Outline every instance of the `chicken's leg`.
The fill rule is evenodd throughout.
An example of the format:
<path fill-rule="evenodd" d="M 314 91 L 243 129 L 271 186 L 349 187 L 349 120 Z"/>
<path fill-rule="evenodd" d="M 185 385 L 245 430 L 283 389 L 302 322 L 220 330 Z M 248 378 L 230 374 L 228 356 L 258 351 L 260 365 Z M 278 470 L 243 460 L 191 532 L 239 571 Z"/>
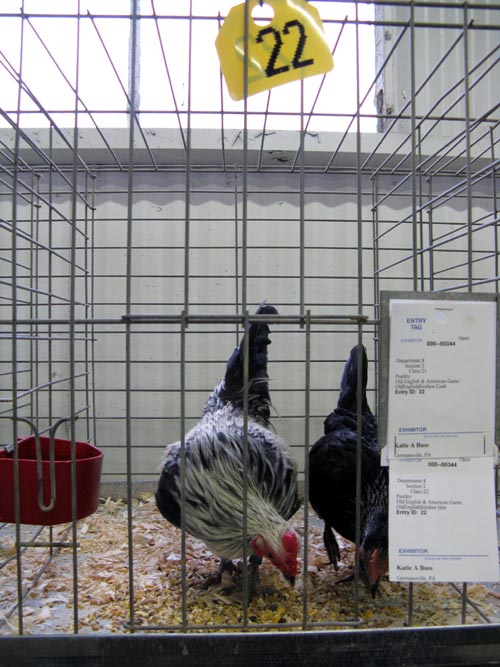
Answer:
<path fill-rule="evenodd" d="M 248 591 L 248 596 L 249 600 L 252 600 L 253 596 L 257 593 L 261 591 L 261 588 L 259 572 L 259 567 L 263 560 L 254 554 L 249 556 L 249 568 Z"/>
<path fill-rule="evenodd" d="M 330 562 L 334 565 L 335 572 L 338 571 L 338 564 L 340 560 L 340 551 L 333 531 L 330 526 L 325 523 L 323 538 L 324 544 L 329 557 Z"/>

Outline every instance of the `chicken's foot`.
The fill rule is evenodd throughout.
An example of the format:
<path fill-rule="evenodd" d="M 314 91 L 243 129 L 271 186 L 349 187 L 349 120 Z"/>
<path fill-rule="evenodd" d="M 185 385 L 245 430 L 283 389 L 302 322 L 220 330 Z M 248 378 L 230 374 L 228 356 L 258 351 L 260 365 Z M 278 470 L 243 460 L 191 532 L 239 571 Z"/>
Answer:
<path fill-rule="evenodd" d="M 221 559 L 218 568 L 216 572 L 208 576 L 204 582 L 203 587 L 205 590 L 215 585 L 220 585 L 222 581 L 222 577 L 225 571 L 232 575 L 235 573 L 236 569 L 231 559 Z"/>

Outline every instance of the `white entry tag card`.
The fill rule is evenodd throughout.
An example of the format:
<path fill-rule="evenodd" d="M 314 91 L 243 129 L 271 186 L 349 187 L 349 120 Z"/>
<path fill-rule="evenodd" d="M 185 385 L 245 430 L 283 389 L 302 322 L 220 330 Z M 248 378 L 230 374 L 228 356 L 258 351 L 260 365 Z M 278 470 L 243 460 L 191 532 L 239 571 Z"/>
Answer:
<path fill-rule="evenodd" d="M 497 306 L 495 301 L 471 301 L 395 299 L 390 301 L 390 338 L 387 437 L 387 455 L 389 460 L 402 457 L 431 458 L 492 456 L 495 435 L 496 347 Z"/>
<path fill-rule="evenodd" d="M 499 571 L 494 481 L 497 344 L 497 302 L 492 299 L 423 299 L 397 298 L 389 300 L 389 343 L 387 401 L 387 435 L 383 458 L 390 468 L 389 515 L 389 576 L 392 581 L 409 582 L 498 581 Z"/>
<path fill-rule="evenodd" d="M 394 459 L 390 463 L 389 521 L 390 530 L 389 551 L 389 576 L 392 581 L 409 582 L 498 581 L 500 575 L 499 568 L 494 489 L 493 457 L 417 460 Z"/>

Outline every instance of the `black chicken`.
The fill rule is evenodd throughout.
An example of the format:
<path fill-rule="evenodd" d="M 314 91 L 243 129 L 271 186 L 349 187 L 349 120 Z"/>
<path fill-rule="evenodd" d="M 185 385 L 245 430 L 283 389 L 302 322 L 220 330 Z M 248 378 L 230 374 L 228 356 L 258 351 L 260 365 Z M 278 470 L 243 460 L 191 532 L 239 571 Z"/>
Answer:
<path fill-rule="evenodd" d="M 325 523 L 324 542 L 330 560 L 337 570 L 340 553 L 332 528 L 351 542 L 355 540 L 356 482 L 357 414 L 358 360 L 361 361 L 362 391 L 360 535 L 360 549 L 361 577 L 374 597 L 381 579 L 388 570 L 388 468 L 380 466 L 380 457 L 377 445 L 377 424 L 366 399 L 367 373 L 367 356 L 364 346 L 354 346 L 344 368 L 337 407 L 324 421 L 324 435 L 311 448 L 309 457 L 310 473 L 309 496 L 312 507 Z"/>
<path fill-rule="evenodd" d="M 244 336 L 228 361 L 225 376 L 206 401 L 203 417 L 185 436 L 185 501 L 184 516 L 186 532 L 204 541 L 221 560 L 217 574 L 209 579 L 210 583 L 220 582 L 223 571 L 233 572 L 232 559 L 242 558 L 244 539 L 244 462 L 246 457 L 246 536 L 249 559 L 249 597 L 259 589 L 258 569 L 263 557 L 268 557 L 293 585 L 297 570 L 298 538 L 288 521 L 300 506 L 296 466 L 286 445 L 270 428 L 270 400 L 267 369 L 267 348 L 270 343 L 268 323 L 258 322 L 249 326 L 247 451 L 245 455 L 244 415 Z M 156 494 L 157 507 L 163 516 L 177 527 L 181 527 L 181 443 L 177 442 L 167 448 Z M 259 307 L 256 314 L 278 314 L 273 306 L 264 304 Z"/>

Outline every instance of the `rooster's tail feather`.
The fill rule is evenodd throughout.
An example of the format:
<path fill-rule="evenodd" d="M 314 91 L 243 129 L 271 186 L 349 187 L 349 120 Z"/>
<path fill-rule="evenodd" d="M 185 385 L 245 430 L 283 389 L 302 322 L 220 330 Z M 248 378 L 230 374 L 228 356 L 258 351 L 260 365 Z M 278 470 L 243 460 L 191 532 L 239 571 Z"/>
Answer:
<path fill-rule="evenodd" d="M 362 345 L 356 345 L 351 350 L 349 357 L 346 362 L 341 380 L 340 391 L 337 406 L 338 408 L 345 409 L 355 412 L 357 411 L 358 377 L 359 361 L 361 364 L 361 385 L 363 413 L 368 406 L 366 395 L 367 379 L 367 371 L 368 361 L 365 347 Z"/>
<path fill-rule="evenodd" d="M 248 409 L 250 414 L 268 423 L 270 418 L 270 399 L 268 383 L 267 362 L 267 347 L 271 342 L 269 336 L 270 331 L 269 326 L 266 322 L 252 322 L 248 330 L 248 381 L 249 385 L 248 396 Z M 244 374 L 245 337 L 243 336 L 238 347 L 234 351 L 227 363 L 224 379 L 214 392 L 207 402 L 206 410 L 230 402 L 243 408 Z M 271 305 L 264 303 L 257 308 L 256 315 L 271 315 L 278 314 L 277 308 Z"/>

